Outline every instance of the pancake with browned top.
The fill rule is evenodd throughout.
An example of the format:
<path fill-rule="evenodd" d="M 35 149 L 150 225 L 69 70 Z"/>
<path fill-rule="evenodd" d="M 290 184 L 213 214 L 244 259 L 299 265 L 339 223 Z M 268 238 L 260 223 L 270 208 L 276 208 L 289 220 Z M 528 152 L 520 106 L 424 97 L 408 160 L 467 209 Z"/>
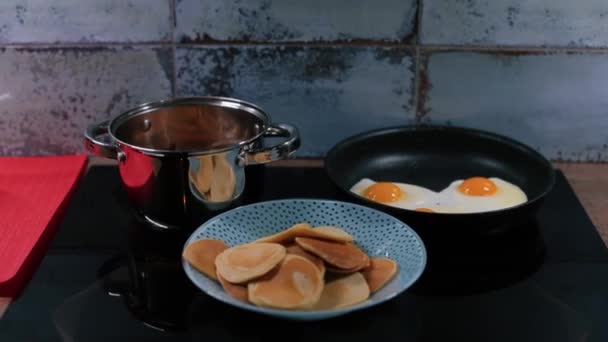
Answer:
<path fill-rule="evenodd" d="M 297 237 L 295 240 L 297 244 L 305 250 L 319 257 L 329 264 L 336 268 L 347 270 L 366 267 L 369 265 L 369 256 L 353 244 L 349 243 L 344 243 L 301 237 Z"/>
<path fill-rule="evenodd" d="M 185 260 L 196 269 L 207 276 L 213 279 L 217 279 L 216 274 L 215 259 L 219 254 L 229 248 L 223 241 L 214 239 L 202 239 L 193 242 L 186 247 L 182 255 Z"/>
<path fill-rule="evenodd" d="M 348 275 L 342 276 L 327 282 L 319 300 L 313 308 L 315 310 L 326 310 L 342 308 L 354 305 L 364 301 L 369 298 L 370 291 L 365 278 L 358 272 Z"/>
<path fill-rule="evenodd" d="M 256 243 L 236 246 L 228 249 L 219 254 L 215 260 L 215 264 L 218 272 L 223 278 L 232 283 L 236 284 L 240 284 L 261 276 L 268 272 L 282 261 L 286 254 L 286 250 L 284 246 L 274 243 Z"/>
<path fill-rule="evenodd" d="M 320 297 L 324 285 L 324 281 L 320 271 L 312 262 L 305 258 L 297 255 L 288 254 L 277 268 L 268 274 L 254 282 L 248 283 L 248 290 L 249 300 L 253 303 L 260 306 L 285 309 L 304 309 L 309 308 L 316 304 Z"/>
<path fill-rule="evenodd" d="M 397 272 L 398 267 L 396 262 L 388 258 L 372 258 L 370 261 L 370 266 L 360 271 L 365 278 L 369 286 L 372 293 L 375 292 L 383 287 L 394 277 Z"/>

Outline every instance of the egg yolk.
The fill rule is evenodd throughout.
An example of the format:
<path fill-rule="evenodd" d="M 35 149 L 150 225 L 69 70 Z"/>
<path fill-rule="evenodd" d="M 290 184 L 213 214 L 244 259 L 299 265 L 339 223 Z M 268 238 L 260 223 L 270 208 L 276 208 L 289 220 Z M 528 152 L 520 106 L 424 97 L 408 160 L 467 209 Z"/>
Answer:
<path fill-rule="evenodd" d="M 435 212 L 431 209 L 427 208 L 416 208 L 415 211 L 422 212 L 430 213 L 434 213 Z"/>
<path fill-rule="evenodd" d="M 388 182 L 380 182 L 372 185 L 366 189 L 364 193 L 365 197 L 373 201 L 385 203 L 394 202 L 404 197 L 404 192 L 396 185 L 392 183 Z"/>
<path fill-rule="evenodd" d="M 462 193 L 466 195 L 473 196 L 490 196 L 496 193 L 497 189 L 496 184 L 489 179 L 484 177 L 473 177 L 463 181 L 458 187 L 458 190 Z"/>

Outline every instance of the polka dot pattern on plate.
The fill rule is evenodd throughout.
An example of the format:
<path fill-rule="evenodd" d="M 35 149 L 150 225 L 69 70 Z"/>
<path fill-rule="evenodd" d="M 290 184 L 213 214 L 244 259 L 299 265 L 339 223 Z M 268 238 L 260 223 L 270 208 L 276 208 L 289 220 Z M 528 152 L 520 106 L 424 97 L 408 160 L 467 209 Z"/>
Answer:
<path fill-rule="evenodd" d="M 341 311 L 346 312 L 377 304 L 393 297 L 411 286 L 421 274 L 426 264 L 426 253 L 423 243 L 419 237 L 410 227 L 388 214 L 366 207 L 349 203 L 326 200 L 294 199 L 263 202 L 236 208 L 211 219 L 196 230 L 186 244 L 202 238 L 212 238 L 222 240 L 231 246 L 246 243 L 284 230 L 298 223 L 308 223 L 313 226 L 327 225 L 340 227 L 353 236 L 356 244 L 372 257 L 388 257 L 396 261 L 399 267 L 398 275 L 383 288 L 374 294 L 365 302 L 352 307 L 339 310 L 332 310 L 328 317 L 334 316 Z M 184 262 L 185 271 L 193 282 L 206 293 L 224 302 L 258 312 L 295 319 L 318 319 L 314 312 L 278 310 L 262 308 L 237 302 L 227 295 L 217 283 L 198 272 Z"/>

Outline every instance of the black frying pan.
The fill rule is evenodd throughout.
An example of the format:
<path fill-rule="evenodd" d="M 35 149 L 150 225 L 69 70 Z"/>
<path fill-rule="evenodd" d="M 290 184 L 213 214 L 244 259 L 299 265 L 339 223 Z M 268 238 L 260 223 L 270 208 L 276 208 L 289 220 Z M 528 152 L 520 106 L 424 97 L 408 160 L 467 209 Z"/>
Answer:
<path fill-rule="evenodd" d="M 431 263 L 443 262 L 447 269 L 459 269 L 461 264 L 472 265 L 469 260 L 462 260 L 469 256 L 477 260 L 488 259 L 500 254 L 496 260 L 505 261 L 510 268 L 518 272 L 525 268 L 518 264 L 513 267 L 513 261 L 518 258 L 528 266 L 539 256 L 538 237 L 537 227 L 533 222 L 543 199 L 552 188 L 555 180 L 554 169 L 548 160 L 531 148 L 510 138 L 482 131 L 448 126 L 419 126 L 390 128 L 373 131 L 354 136 L 339 143 L 328 152 L 325 161 L 327 175 L 341 191 L 342 199 L 372 207 L 388 213 L 402 220 L 418 232 L 427 247 Z M 528 200 L 525 204 L 502 210 L 480 213 L 456 214 L 427 213 L 395 208 L 373 202 L 350 192 L 349 188 L 362 178 L 370 178 L 376 181 L 394 181 L 419 185 L 438 191 L 448 186 L 451 181 L 474 176 L 498 177 L 517 185 L 526 193 Z M 494 271 L 498 269 L 496 263 L 477 263 L 481 267 Z"/>
<path fill-rule="evenodd" d="M 507 230 L 534 216 L 542 200 L 551 189 L 555 180 L 554 169 L 548 160 L 528 146 L 506 137 L 482 131 L 448 126 L 420 126 L 391 128 L 373 131 L 354 136 L 339 143 L 327 153 L 325 163 L 326 171 L 333 182 L 352 199 L 395 215 L 419 231 L 438 229 L 442 232 L 458 230 L 458 234 L 491 234 Z M 527 194 L 528 202 L 519 206 L 493 212 L 458 214 L 424 213 L 381 205 L 351 193 L 348 189 L 362 178 L 370 178 L 377 181 L 394 181 L 414 184 L 438 191 L 448 186 L 451 181 L 473 176 L 498 177 L 517 185 Z"/>

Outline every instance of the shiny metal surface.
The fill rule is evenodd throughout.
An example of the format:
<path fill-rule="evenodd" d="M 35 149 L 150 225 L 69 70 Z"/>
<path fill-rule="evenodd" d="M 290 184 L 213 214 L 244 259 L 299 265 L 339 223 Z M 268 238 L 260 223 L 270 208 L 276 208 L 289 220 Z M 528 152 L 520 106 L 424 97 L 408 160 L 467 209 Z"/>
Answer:
<path fill-rule="evenodd" d="M 174 106 L 165 106 L 154 109 L 145 107 L 121 120 L 111 125 L 110 130 L 121 145 L 128 145 L 146 151 L 169 154 L 176 152 L 183 153 L 200 153 L 217 152 L 254 139 L 264 133 L 268 119 L 262 114 L 256 115 L 238 108 L 218 106 L 218 103 L 205 103 L 177 102 Z M 229 103 L 223 100 L 219 105 Z"/>
<path fill-rule="evenodd" d="M 300 144 L 297 128 L 286 124 L 272 124 L 268 115 L 259 108 L 246 102 L 226 98 L 200 97 L 169 100 L 141 105 L 120 115 L 109 122 L 91 125 L 85 133 L 85 146 L 89 152 L 104 157 L 118 159 L 121 178 L 130 200 L 142 219 L 156 227 L 164 229 L 188 226 L 196 226 L 209 217 L 237 203 L 245 188 L 245 165 L 261 164 L 287 158 L 296 151 Z M 285 137 L 284 141 L 275 146 L 263 147 L 263 137 Z M 110 142 L 104 142 L 97 138 L 106 134 L 110 137 Z"/>
<path fill-rule="evenodd" d="M 196 198 L 207 206 L 213 209 L 223 209 L 234 199 L 239 197 L 243 192 L 245 184 L 245 180 L 244 169 L 238 165 L 238 150 L 191 158 L 190 159 L 189 184 L 191 192 Z"/>
<path fill-rule="evenodd" d="M 99 136 L 103 135 L 108 133 L 108 128 L 110 121 L 109 120 L 88 126 L 85 132 L 85 147 L 87 151 L 95 155 L 113 159 L 116 159 L 117 155 L 117 150 L 114 144 L 108 143 L 98 139 Z"/>
<path fill-rule="evenodd" d="M 248 165 L 257 164 L 261 164 L 287 158 L 293 154 L 299 148 L 300 144 L 299 134 L 297 128 L 293 126 L 284 124 L 277 124 L 275 125 L 270 125 L 264 133 L 264 137 L 283 137 L 288 139 L 283 142 L 273 147 L 259 149 L 254 147 L 246 150 L 244 163 Z"/>

